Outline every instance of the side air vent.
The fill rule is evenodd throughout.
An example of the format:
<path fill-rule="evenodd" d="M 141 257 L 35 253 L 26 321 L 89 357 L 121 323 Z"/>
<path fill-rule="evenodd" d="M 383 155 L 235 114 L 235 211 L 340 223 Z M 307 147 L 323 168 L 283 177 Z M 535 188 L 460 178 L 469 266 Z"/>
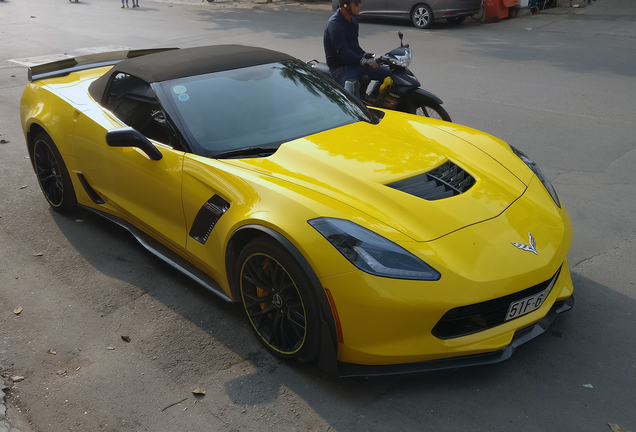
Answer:
<path fill-rule="evenodd" d="M 85 190 L 91 200 L 95 203 L 100 205 L 105 203 L 105 202 L 99 195 L 90 185 L 83 174 L 79 173 L 77 173 L 77 175 L 79 179 L 81 184 Z"/>
<path fill-rule="evenodd" d="M 220 218 L 229 208 L 230 204 L 218 195 L 214 195 L 201 207 L 193 223 L 189 234 L 191 238 L 202 244 L 205 244 L 213 228 Z"/>
<path fill-rule="evenodd" d="M 395 182 L 386 185 L 390 187 L 426 200 L 437 200 L 450 197 L 464 193 L 472 187 L 475 183 L 475 179 L 469 174 L 451 161 L 448 161 L 438 167 L 426 173 L 413 177 Z"/>

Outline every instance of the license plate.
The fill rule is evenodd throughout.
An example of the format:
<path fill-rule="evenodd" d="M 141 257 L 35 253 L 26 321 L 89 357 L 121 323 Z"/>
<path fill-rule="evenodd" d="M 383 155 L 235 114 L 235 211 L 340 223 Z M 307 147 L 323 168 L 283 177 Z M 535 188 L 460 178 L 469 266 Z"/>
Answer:
<path fill-rule="evenodd" d="M 541 307 L 541 306 L 551 291 L 557 278 L 555 277 L 547 288 L 542 292 L 532 295 L 510 304 L 505 320 L 506 321 L 519 317 L 534 311 Z"/>

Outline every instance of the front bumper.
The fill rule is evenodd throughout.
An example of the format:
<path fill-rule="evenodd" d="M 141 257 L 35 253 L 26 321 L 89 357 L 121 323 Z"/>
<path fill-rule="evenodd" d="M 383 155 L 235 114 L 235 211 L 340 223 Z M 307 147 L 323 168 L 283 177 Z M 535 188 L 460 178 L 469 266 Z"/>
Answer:
<path fill-rule="evenodd" d="M 538 322 L 515 333 L 510 344 L 504 348 L 494 352 L 448 358 L 444 359 L 392 365 L 362 365 L 338 362 L 338 373 L 341 378 L 353 377 L 402 376 L 428 372 L 499 363 L 510 358 L 517 347 L 531 340 L 544 333 L 553 322 L 559 314 L 570 310 L 574 304 L 574 296 L 570 296 L 568 299 L 555 303 L 548 313 Z"/>

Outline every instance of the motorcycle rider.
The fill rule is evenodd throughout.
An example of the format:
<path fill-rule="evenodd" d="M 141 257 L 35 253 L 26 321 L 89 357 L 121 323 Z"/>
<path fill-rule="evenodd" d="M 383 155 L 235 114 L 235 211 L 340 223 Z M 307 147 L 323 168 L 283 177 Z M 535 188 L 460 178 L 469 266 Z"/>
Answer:
<path fill-rule="evenodd" d="M 358 43 L 359 27 L 357 17 L 360 12 L 360 0 L 355 1 L 349 0 L 339 0 L 339 9 L 331 16 L 326 27 L 323 40 L 326 59 L 332 78 L 342 86 L 349 80 L 357 80 L 361 83 L 360 93 L 364 95 L 370 80 L 377 80 L 381 82 L 392 73 L 387 65 L 378 65 L 373 57 L 366 54 Z"/>

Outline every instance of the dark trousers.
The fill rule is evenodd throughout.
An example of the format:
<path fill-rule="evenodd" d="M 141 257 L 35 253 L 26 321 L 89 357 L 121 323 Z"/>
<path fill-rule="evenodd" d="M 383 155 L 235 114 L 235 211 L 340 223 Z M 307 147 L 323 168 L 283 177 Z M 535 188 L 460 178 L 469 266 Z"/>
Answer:
<path fill-rule="evenodd" d="M 370 80 L 376 80 L 382 82 L 386 77 L 391 75 L 391 71 L 389 67 L 385 65 L 381 65 L 374 69 L 370 66 L 366 65 L 364 66 L 347 66 L 335 69 L 330 71 L 333 79 L 341 85 L 344 86 L 346 81 L 351 80 L 355 80 L 360 81 L 360 77 L 365 74 L 369 77 Z M 366 86 L 360 89 L 362 94 L 366 90 Z M 367 85 L 369 83 L 362 83 Z"/>

